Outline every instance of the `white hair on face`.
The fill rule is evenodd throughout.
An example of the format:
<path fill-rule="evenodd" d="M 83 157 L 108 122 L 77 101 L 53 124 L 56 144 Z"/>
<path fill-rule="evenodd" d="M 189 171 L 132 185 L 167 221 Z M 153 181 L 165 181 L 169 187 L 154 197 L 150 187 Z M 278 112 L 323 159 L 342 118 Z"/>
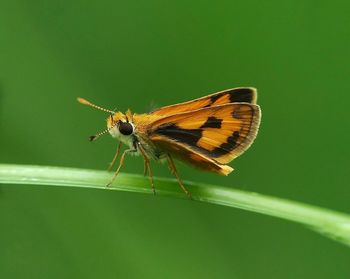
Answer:
<path fill-rule="evenodd" d="M 111 135 L 113 137 L 117 139 L 128 146 L 130 147 L 128 148 L 133 148 L 133 139 L 132 135 L 134 134 L 127 135 L 123 135 L 120 131 L 118 125 L 115 125 L 114 127 L 109 130 L 109 132 Z M 131 122 L 127 122 L 132 126 L 134 132 L 135 129 L 135 125 Z"/>

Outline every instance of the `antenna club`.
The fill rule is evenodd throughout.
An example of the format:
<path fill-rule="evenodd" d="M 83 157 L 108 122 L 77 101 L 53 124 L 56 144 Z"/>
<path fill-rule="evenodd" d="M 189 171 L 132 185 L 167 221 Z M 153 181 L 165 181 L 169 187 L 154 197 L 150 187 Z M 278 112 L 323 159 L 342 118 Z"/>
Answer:
<path fill-rule="evenodd" d="M 112 114 L 116 113 L 115 112 L 101 107 L 94 104 L 90 102 L 83 98 L 78 97 L 77 100 L 80 103 L 84 105 L 86 105 L 102 111 Z"/>
<path fill-rule="evenodd" d="M 78 97 L 77 100 L 79 103 L 86 105 L 90 105 L 91 103 L 85 99 L 80 97 Z"/>

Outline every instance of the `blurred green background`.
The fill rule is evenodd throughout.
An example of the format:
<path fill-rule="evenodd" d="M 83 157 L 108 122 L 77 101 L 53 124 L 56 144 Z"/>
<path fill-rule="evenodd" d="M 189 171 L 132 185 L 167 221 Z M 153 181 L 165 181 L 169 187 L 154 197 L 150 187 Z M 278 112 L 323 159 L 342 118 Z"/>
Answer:
<path fill-rule="evenodd" d="M 259 91 L 259 102 L 263 111 L 263 120 L 258 138 L 250 150 L 231 164 L 236 171 L 227 178 L 201 172 L 180 164 L 182 178 L 226 186 L 296 200 L 350 213 L 349 168 L 350 164 L 348 103 L 350 99 L 350 32 L 349 1 L 298 1 L 240 1 L 107 1 L 8 0 L 0 2 L 0 163 L 32 164 L 105 169 L 115 153 L 116 142 L 108 135 L 91 144 L 86 137 L 105 128 L 105 114 L 79 105 L 75 97 L 81 96 L 108 108 L 146 112 L 155 107 L 184 101 L 228 88 L 239 86 L 256 86 Z M 350 250 L 299 225 L 239 210 L 182 200 L 131 193 L 36 186 L 6 186 L 0 186 L 0 278 L 350 278 Z M 141 158 L 128 158 L 124 172 L 142 173 L 143 166 Z M 165 166 L 153 164 L 156 176 L 172 177 Z"/>

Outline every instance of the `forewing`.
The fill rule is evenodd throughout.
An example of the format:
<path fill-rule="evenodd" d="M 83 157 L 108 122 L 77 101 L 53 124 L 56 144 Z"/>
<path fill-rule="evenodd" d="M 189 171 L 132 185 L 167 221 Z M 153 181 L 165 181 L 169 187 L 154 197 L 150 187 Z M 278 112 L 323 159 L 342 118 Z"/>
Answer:
<path fill-rule="evenodd" d="M 194 111 L 186 112 L 162 118 L 152 123 L 148 130 L 148 138 L 156 145 L 161 145 L 165 138 L 173 143 L 173 151 L 171 146 L 168 147 L 168 152 L 172 153 L 176 153 L 176 144 L 181 145 L 196 153 L 211 159 L 220 164 L 226 164 L 244 152 L 252 143 L 256 136 L 260 122 L 260 109 L 258 105 L 243 103 L 235 103 L 205 108 Z"/>
<path fill-rule="evenodd" d="M 197 99 L 191 101 L 169 106 L 163 107 L 152 112 L 153 115 L 166 116 L 175 114 L 185 112 L 196 110 L 203 108 L 210 107 L 232 103 L 240 103 L 242 102 L 254 104 L 256 103 L 257 93 L 255 88 L 245 87 L 240 88 L 235 88 L 226 90 L 219 92 Z"/>

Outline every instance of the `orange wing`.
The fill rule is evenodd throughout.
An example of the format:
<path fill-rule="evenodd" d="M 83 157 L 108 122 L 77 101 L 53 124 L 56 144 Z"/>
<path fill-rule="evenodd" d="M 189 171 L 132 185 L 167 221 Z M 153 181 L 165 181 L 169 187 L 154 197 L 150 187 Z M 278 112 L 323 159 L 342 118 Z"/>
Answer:
<path fill-rule="evenodd" d="M 182 103 L 163 107 L 152 112 L 153 115 L 166 116 L 188 111 L 197 110 L 203 108 L 215 106 L 232 103 L 239 103 L 243 102 L 248 103 L 255 104 L 257 99 L 257 92 L 255 88 L 245 87 L 240 88 L 235 88 L 226 90 L 219 92 L 194 100 L 187 102 Z"/>
<path fill-rule="evenodd" d="M 224 165 L 217 162 L 213 159 L 209 158 L 206 156 L 194 151 L 188 146 L 175 140 L 174 140 L 160 136 L 157 139 L 156 135 L 153 139 L 157 147 L 161 150 L 171 154 L 175 157 L 190 164 L 195 167 L 206 171 L 213 172 L 223 175 L 228 175 L 234 170 L 230 166 Z"/>
<path fill-rule="evenodd" d="M 245 151 L 252 143 L 256 136 L 260 122 L 260 109 L 258 105 L 245 103 L 230 104 L 214 106 L 168 116 L 157 120 L 149 125 L 147 135 L 156 147 L 194 165 L 207 170 L 227 175 L 233 169 L 224 165 L 231 161 Z"/>

